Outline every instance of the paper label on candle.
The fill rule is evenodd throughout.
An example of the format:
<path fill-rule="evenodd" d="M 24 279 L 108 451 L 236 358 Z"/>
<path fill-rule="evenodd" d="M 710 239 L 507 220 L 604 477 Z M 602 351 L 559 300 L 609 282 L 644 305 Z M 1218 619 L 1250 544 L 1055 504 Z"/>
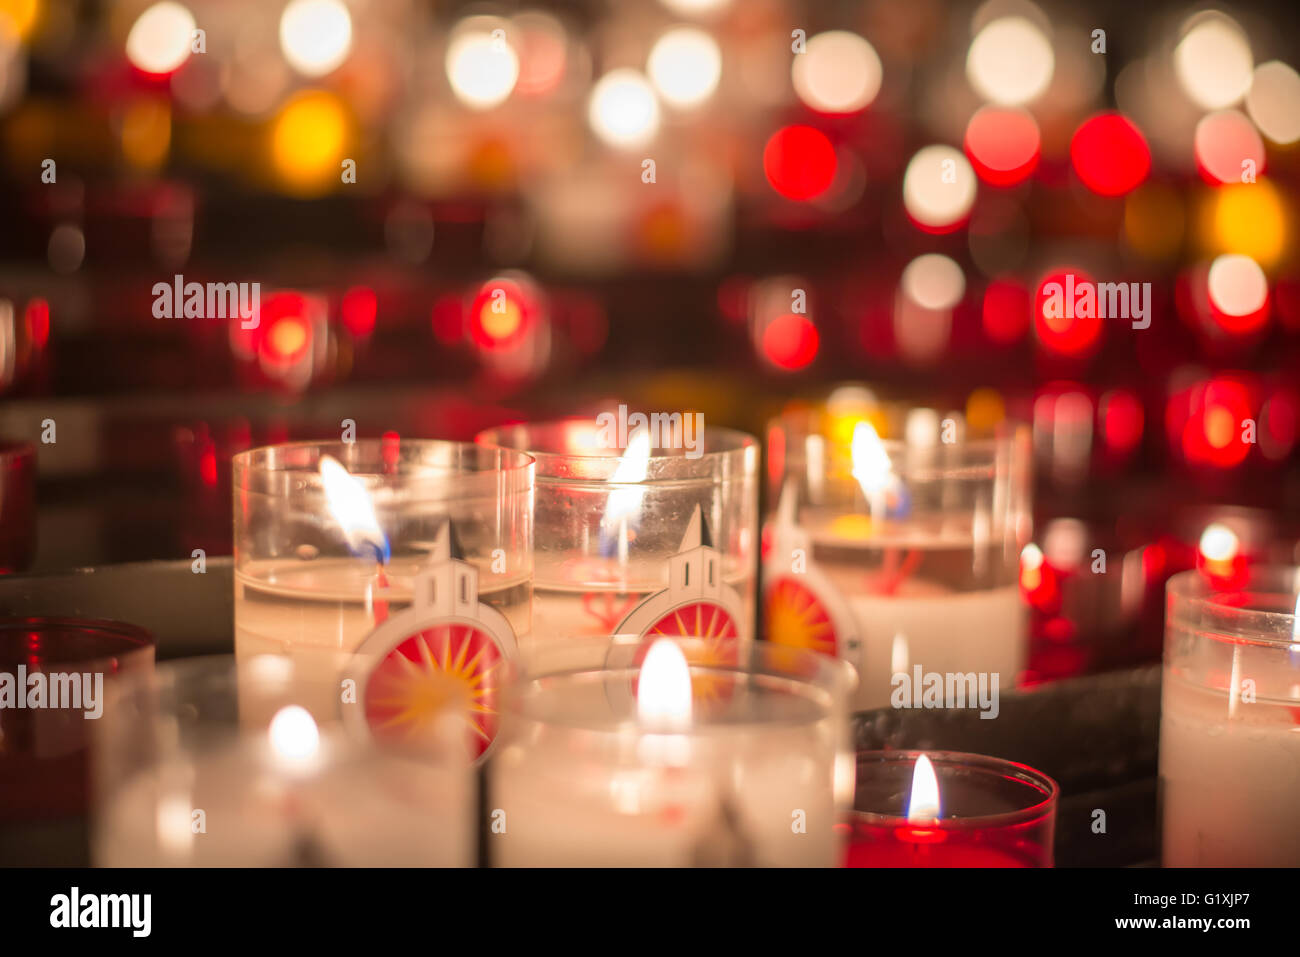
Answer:
<path fill-rule="evenodd" d="M 831 656 L 848 658 L 856 663 L 860 640 L 853 616 L 833 585 L 808 559 L 807 567 L 800 573 L 768 569 L 765 575 L 763 607 L 768 640 L 778 644 L 807 649 Z"/>
<path fill-rule="evenodd" d="M 722 555 L 708 544 L 700 544 L 698 513 L 681 551 L 670 560 L 668 587 L 645 598 L 618 625 L 615 634 L 640 636 L 657 635 L 739 638 L 738 623 L 743 619 L 741 599 L 735 589 L 722 580 Z"/>
<path fill-rule="evenodd" d="M 345 718 L 354 731 L 389 743 L 416 747 L 439 736 L 449 720 L 464 721 L 469 756 L 481 760 L 491 749 L 499 728 L 499 699 L 505 663 L 516 655 L 517 640 L 504 614 L 478 600 L 478 570 L 470 563 L 452 557 L 420 573 L 414 580 L 413 604 L 385 620 L 364 640 L 353 655 L 349 676 L 355 682 L 356 702 L 343 704 Z"/>

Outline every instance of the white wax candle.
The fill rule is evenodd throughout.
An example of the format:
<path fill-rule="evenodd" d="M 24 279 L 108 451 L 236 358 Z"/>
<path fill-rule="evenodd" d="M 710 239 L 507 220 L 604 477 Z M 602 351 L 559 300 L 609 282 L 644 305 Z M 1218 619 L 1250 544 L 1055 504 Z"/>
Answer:
<path fill-rule="evenodd" d="M 860 675 L 854 705 L 859 710 L 889 706 L 894 674 L 901 672 L 910 675 L 917 664 L 924 673 L 953 674 L 981 673 L 998 676 L 998 691 L 1011 690 L 1025 665 L 1025 635 L 1027 614 L 1017 584 L 960 593 L 926 581 L 903 581 L 891 594 L 873 593 L 860 570 L 823 563 L 822 569 L 845 597 L 857 628 L 858 648 L 846 655 Z"/>
<path fill-rule="evenodd" d="M 830 522 L 814 523 L 809 530 L 791 524 L 791 499 L 772 527 L 774 546 L 765 570 L 769 618 L 767 638 L 833 652 L 854 666 L 860 678 L 852 706 L 861 711 L 890 705 L 894 674 L 906 673 L 911 679 L 918 664 L 924 674 L 984 674 L 989 688 L 996 673 L 999 692 L 1012 688 L 1025 665 L 1027 614 L 1015 576 L 1015 566 L 987 544 L 977 546 L 970 527 L 914 529 L 906 525 L 890 528 L 887 523 L 851 522 L 847 533 Z M 1006 582 L 961 590 L 937 580 L 945 575 L 953 580 Z M 833 649 L 824 639 L 835 632 Z"/>
<path fill-rule="evenodd" d="M 413 565 L 396 561 L 386 568 L 387 589 L 379 589 L 373 565 L 354 559 L 319 559 L 311 561 L 251 562 L 235 574 L 235 654 L 241 662 L 258 654 L 275 654 L 292 658 L 294 678 L 306 689 L 301 703 L 319 723 L 337 720 L 340 706 L 340 685 L 353 653 L 387 615 L 391 616 L 411 605 Z M 526 579 L 480 588 L 479 599 L 504 613 L 517 637 L 527 633 L 529 622 Z"/>
<path fill-rule="evenodd" d="M 492 856 L 500 866 L 674 867 L 742 862 L 757 866 L 794 867 L 835 866 L 837 849 L 831 761 L 799 752 L 808 742 L 764 727 L 738 737 L 706 761 L 702 759 L 684 768 L 632 768 L 610 771 L 598 766 L 579 766 L 574 776 L 547 774 L 545 753 L 523 745 L 503 750 L 493 762 L 492 804 L 505 812 L 505 831 L 493 837 Z M 734 771 L 728 778 L 719 777 L 721 767 Z"/>
<path fill-rule="evenodd" d="M 325 749 L 325 769 L 306 778 L 287 773 L 267 760 L 261 745 L 245 740 L 182 764 L 164 765 L 136 774 L 108 797 L 95 827 L 95 864 L 112 867 L 175 866 L 472 866 L 476 839 L 475 789 L 468 767 L 401 762 L 331 762 L 335 752 Z"/>
<path fill-rule="evenodd" d="M 1159 764 L 1162 814 L 1162 855 L 1165 866 L 1228 867 L 1300 867 L 1300 817 L 1295 806 L 1300 790 L 1300 725 L 1294 703 L 1264 700 L 1230 702 L 1228 693 L 1192 685 L 1165 670 L 1162 692 Z"/>

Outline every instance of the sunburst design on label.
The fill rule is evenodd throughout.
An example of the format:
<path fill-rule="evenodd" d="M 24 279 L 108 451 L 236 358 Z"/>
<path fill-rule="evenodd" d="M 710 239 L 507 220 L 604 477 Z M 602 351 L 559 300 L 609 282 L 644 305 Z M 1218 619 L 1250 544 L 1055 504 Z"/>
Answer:
<path fill-rule="evenodd" d="M 838 655 L 838 643 L 835 628 L 829 612 L 812 588 L 792 574 L 772 580 L 765 590 L 764 613 L 768 640 L 785 646 L 802 648 L 831 656 Z"/>
<path fill-rule="evenodd" d="M 440 535 L 431 565 L 414 578 L 413 605 L 389 617 L 367 637 L 353 656 L 350 676 L 356 682 L 357 704 L 344 706 L 345 718 L 353 729 L 383 743 L 415 748 L 436 741 L 449 719 L 464 723 L 468 755 L 479 760 L 491 749 L 500 727 L 499 699 L 506 663 L 515 656 L 516 638 L 502 613 L 478 601 L 478 569 L 461 558 L 450 527 Z"/>
<path fill-rule="evenodd" d="M 771 555 L 764 568 L 763 625 L 766 639 L 776 644 L 848 659 L 856 668 L 860 645 L 855 621 L 846 603 L 834 586 L 813 562 L 808 536 L 796 523 L 796 501 L 794 487 L 788 484 L 783 490 L 773 525 Z"/>
<path fill-rule="evenodd" d="M 494 638 L 474 626 L 447 624 L 423 630 L 402 642 L 371 670 L 365 694 L 365 715 L 372 734 L 414 744 L 432 734 L 436 723 L 451 710 L 468 714 L 471 754 L 481 757 L 495 738 L 499 724 L 500 667 L 504 659 Z"/>
<path fill-rule="evenodd" d="M 736 624 L 724 607 L 709 601 L 700 601 L 677 608 L 647 629 L 646 635 L 687 636 L 709 638 L 737 638 L 739 634 Z"/>

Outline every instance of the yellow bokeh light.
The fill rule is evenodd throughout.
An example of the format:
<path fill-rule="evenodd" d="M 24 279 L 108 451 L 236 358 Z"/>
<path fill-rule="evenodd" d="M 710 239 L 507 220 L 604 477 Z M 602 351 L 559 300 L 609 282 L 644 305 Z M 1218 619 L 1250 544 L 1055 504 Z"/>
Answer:
<path fill-rule="evenodd" d="M 853 540 L 859 540 L 871 538 L 874 530 L 871 518 L 865 514 L 851 513 L 840 515 L 833 519 L 830 525 L 831 531 L 838 539 Z"/>
<path fill-rule="evenodd" d="M 295 193 L 310 194 L 327 191 L 330 185 L 341 181 L 341 165 L 349 138 L 349 122 L 343 106 L 336 97 L 323 91 L 305 91 L 293 97 L 283 108 L 273 123 L 271 148 L 273 165 L 278 176 L 286 188 Z"/>
<path fill-rule="evenodd" d="M 1006 412 L 1005 403 L 999 391 L 992 388 L 981 388 L 973 391 L 967 399 L 966 408 L 967 425 L 974 432 L 989 433 L 1005 420 Z"/>
<path fill-rule="evenodd" d="M 485 334 L 491 339 L 497 341 L 507 339 L 519 329 L 522 321 L 522 312 L 517 302 L 508 296 L 504 300 L 503 308 L 494 310 L 495 301 L 486 302 L 480 310 L 480 323 Z"/>
<path fill-rule="evenodd" d="M 1271 182 L 1262 179 L 1256 183 L 1228 185 L 1215 190 L 1206 208 L 1206 218 L 1202 225 L 1202 236 L 1212 253 L 1234 253 L 1249 256 L 1266 269 L 1278 261 L 1285 249 L 1287 228 L 1285 210 L 1281 196 Z"/>
<path fill-rule="evenodd" d="M 161 99 L 142 99 L 130 105 L 123 114 L 120 132 L 123 155 L 133 167 L 144 170 L 151 170 L 159 168 L 167 158 L 171 136 L 171 115 L 169 103 Z"/>
<path fill-rule="evenodd" d="M 271 326 L 268 335 L 268 344 L 271 352 L 275 357 L 286 358 L 296 355 L 304 346 L 307 341 L 307 331 L 302 321 L 296 318 L 287 318 L 278 321 Z"/>
<path fill-rule="evenodd" d="M 0 0 L 0 28 L 24 42 L 31 34 L 38 18 L 40 7 L 38 0 Z"/>

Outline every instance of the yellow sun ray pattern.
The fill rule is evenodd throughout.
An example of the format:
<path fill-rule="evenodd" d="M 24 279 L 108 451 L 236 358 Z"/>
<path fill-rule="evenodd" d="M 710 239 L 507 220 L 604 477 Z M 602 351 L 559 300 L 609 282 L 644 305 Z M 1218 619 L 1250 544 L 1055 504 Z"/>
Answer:
<path fill-rule="evenodd" d="M 497 680 L 503 658 L 498 646 L 489 634 L 473 625 L 445 624 L 413 634 L 395 647 L 372 671 L 367 684 L 366 716 L 374 734 L 408 744 L 416 743 L 429 735 L 439 717 L 458 712 L 465 715 L 471 751 L 479 756 L 490 746 L 499 725 Z"/>
<path fill-rule="evenodd" d="M 834 626 L 824 606 L 811 589 L 801 582 L 789 577 L 784 577 L 776 580 L 768 590 L 765 600 L 765 618 L 768 640 L 785 646 L 802 648 L 833 656 L 837 655 L 837 641 Z"/>
<path fill-rule="evenodd" d="M 737 630 L 735 623 L 725 608 L 711 601 L 699 601 L 675 609 L 663 617 L 645 632 L 648 639 L 657 636 L 706 638 L 700 645 L 690 647 L 686 654 L 689 664 L 705 667 L 734 665 L 738 661 Z M 732 681 L 722 677 L 697 676 L 693 676 L 692 687 L 693 698 L 699 701 L 719 700 L 729 695 L 733 687 Z M 648 650 L 650 642 L 646 641 L 642 655 Z"/>

